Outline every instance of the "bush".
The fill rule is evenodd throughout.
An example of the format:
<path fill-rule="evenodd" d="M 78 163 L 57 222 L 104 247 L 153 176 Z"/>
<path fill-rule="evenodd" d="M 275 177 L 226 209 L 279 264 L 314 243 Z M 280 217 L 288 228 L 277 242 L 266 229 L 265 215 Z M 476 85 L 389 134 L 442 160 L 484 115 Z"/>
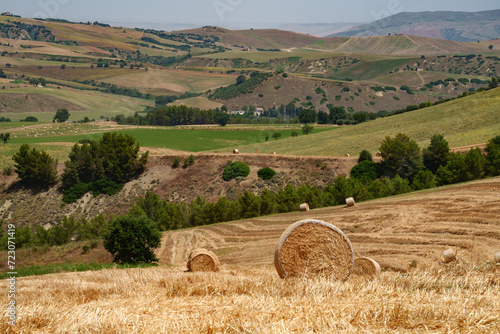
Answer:
<path fill-rule="evenodd" d="M 364 160 L 352 168 L 350 173 L 351 177 L 358 180 L 362 182 L 367 182 L 376 180 L 378 176 L 379 172 L 379 166 L 374 161 Z"/>
<path fill-rule="evenodd" d="M 229 181 L 237 177 L 245 177 L 249 175 L 250 171 L 250 170 L 249 166 L 245 163 L 241 161 L 236 161 L 227 166 L 224 171 L 222 177 L 224 181 Z"/>
<path fill-rule="evenodd" d="M 173 167 L 174 169 L 179 167 L 180 165 L 180 161 L 179 157 L 174 157 L 172 165 L 172 169 Z"/>
<path fill-rule="evenodd" d="M 121 216 L 112 221 L 110 225 L 109 230 L 104 236 L 104 247 L 113 257 L 113 262 L 120 263 L 146 263 L 157 262 L 158 260 L 154 253 L 154 249 L 159 247 L 161 243 L 161 235 L 154 223 L 144 215 L 138 217 L 126 216 Z"/>
<path fill-rule="evenodd" d="M 276 173 L 274 170 L 269 167 L 267 167 L 260 169 L 257 173 L 258 177 L 262 178 L 264 180 L 268 180 L 272 178 Z"/>
<path fill-rule="evenodd" d="M 194 157 L 195 156 L 191 155 L 185 159 L 183 164 L 183 168 L 186 168 L 191 166 L 194 165 Z"/>

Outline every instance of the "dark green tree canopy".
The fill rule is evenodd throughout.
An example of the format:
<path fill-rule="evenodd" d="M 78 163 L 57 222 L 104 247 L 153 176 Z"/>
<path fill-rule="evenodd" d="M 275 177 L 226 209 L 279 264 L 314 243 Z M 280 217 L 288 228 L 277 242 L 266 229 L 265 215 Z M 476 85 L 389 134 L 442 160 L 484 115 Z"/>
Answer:
<path fill-rule="evenodd" d="M 393 177 L 397 174 L 405 179 L 412 179 L 422 167 L 421 155 L 421 151 L 417 143 L 409 138 L 407 135 L 399 133 L 393 138 L 386 136 L 379 149 L 382 156 L 383 162 L 382 166 L 384 172 Z"/>
<path fill-rule="evenodd" d="M 140 147 L 133 137 L 127 134 L 117 133 L 105 133 L 101 139 L 97 141 L 93 140 L 80 146 L 76 143 L 73 147 L 69 155 L 69 160 L 65 163 L 66 167 L 62 176 L 63 186 L 66 189 L 78 183 L 87 183 L 103 179 L 108 179 L 118 184 L 125 183 L 144 171 L 148 158 L 148 151 L 139 158 L 138 154 Z"/>
<path fill-rule="evenodd" d="M 444 138 L 444 135 L 437 134 L 432 136 L 430 144 L 428 148 L 423 151 L 423 159 L 425 167 L 434 173 L 436 173 L 437 169 L 441 166 L 446 165 L 450 151 L 448 143 Z"/>
<path fill-rule="evenodd" d="M 54 117 L 53 121 L 55 122 L 62 123 L 68 120 L 70 116 L 70 115 L 69 111 L 65 108 L 61 109 L 58 109 Z"/>
<path fill-rule="evenodd" d="M 108 232 L 104 236 L 104 248 L 112 254 L 114 263 L 148 263 L 157 262 L 158 260 L 154 253 L 154 249 L 158 248 L 161 243 L 161 234 L 154 223 L 144 215 L 136 217 L 129 215 L 125 216 L 120 216 L 111 222 Z"/>
<path fill-rule="evenodd" d="M 309 123 L 314 123 L 316 122 L 317 114 L 315 110 L 311 109 L 304 109 L 300 111 L 299 115 L 299 119 L 300 123 L 308 124 Z"/>
<path fill-rule="evenodd" d="M 29 144 L 25 144 L 20 147 L 19 151 L 12 156 L 15 163 L 16 172 L 25 184 L 32 186 L 48 186 L 57 183 L 57 160 L 54 159 L 44 151 L 39 151 L 34 148 L 30 149 Z"/>

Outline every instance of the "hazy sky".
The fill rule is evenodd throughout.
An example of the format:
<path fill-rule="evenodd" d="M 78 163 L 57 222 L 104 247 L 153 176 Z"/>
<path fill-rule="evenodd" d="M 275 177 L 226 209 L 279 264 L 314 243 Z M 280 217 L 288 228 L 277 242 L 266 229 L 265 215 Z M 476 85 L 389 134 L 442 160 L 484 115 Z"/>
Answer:
<path fill-rule="evenodd" d="M 8 11 L 24 17 L 62 18 L 74 21 L 96 21 L 133 27 L 143 27 L 147 24 L 185 24 L 251 27 L 259 28 L 274 27 L 287 23 L 327 23 L 350 22 L 370 22 L 403 11 L 435 11 L 439 10 L 458 11 L 478 11 L 500 9 L 500 2 L 495 0 L 350 0 L 189 0 L 82 0 L 2 0 L 0 4 L 0 12 Z"/>

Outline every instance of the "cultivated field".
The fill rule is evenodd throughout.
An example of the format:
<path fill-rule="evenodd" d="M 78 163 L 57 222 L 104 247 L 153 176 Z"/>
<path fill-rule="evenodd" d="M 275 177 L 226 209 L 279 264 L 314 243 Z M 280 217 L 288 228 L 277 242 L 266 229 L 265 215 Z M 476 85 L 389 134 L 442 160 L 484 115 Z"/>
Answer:
<path fill-rule="evenodd" d="M 498 287 L 500 266 L 492 264 L 492 255 L 498 250 L 500 202 L 498 193 L 500 178 L 494 178 L 426 192 L 362 203 L 350 208 L 338 207 L 254 219 L 166 233 L 160 251 L 160 267 L 154 268 L 56 274 L 20 278 L 17 283 L 17 323 L 14 329 L 2 321 L 0 328 L 4 333 L 142 333 L 149 332 L 172 333 L 490 333 L 500 332 L 500 291 Z M 369 256 L 380 262 L 385 270 L 371 282 L 359 277 L 351 277 L 346 283 L 332 282 L 325 278 L 280 280 L 272 264 L 274 247 L 280 235 L 289 224 L 307 217 L 322 219 L 336 225 L 347 234 L 357 255 Z M 217 252 L 223 267 L 220 273 L 184 273 L 188 252 L 199 245 Z M 458 261 L 447 265 L 440 263 L 442 250 L 452 246 L 458 252 Z M 6 301 L 7 283 L 4 279 L 0 284 L 0 298 Z"/>

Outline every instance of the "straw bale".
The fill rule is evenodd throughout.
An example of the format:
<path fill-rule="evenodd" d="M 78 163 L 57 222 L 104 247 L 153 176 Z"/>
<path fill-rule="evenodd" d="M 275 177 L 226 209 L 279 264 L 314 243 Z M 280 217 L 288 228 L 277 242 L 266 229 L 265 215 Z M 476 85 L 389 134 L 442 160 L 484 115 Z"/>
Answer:
<path fill-rule="evenodd" d="M 306 276 L 308 277 L 321 276 L 327 277 L 334 280 L 344 281 L 348 278 L 353 266 L 354 256 L 351 244 L 349 240 L 341 230 L 334 226 L 323 221 L 311 219 L 305 219 L 297 222 L 289 226 L 283 233 L 278 241 L 275 251 L 274 263 L 279 276 L 283 278 Z"/>
<path fill-rule="evenodd" d="M 239 150 L 238 149 L 234 149 L 233 152 L 233 154 L 238 154 L 239 152 Z"/>
<path fill-rule="evenodd" d="M 354 198 L 352 197 L 348 198 L 346 198 L 346 205 L 349 207 L 356 205 L 355 204 Z"/>
<path fill-rule="evenodd" d="M 494 257 L 495 258 L 495 262 L 498 263 L 500 263 L 500 252 L 497 252 Z"/>
<path fill-rule="evenodd" d="M 212 252 L 203 248 L 199 248 L 191 251 L 188 261 L 187 265 L 188 271 L 194 272 L 201 271 L 206 272 L 208 271 L 215 272 L 219 271 L 220 267 L 220 263 L 218 257 Z"/>
<path fill-rule="evenodd" d="M 444 263 L 448 263 L 454 261 L 456 258 L 455 251 L 454 253 L 453 249 L 450 248 L 443 251 L 443 253 Z"/>
<path fill-rule="evenodd" d="M 270 153 L 273 155 L 275 155 L 277 153 L 273 151 L 273 152 Z"/>
<path fill-rule="evenodd" d="M 305 212 L 305 211 L 309 211 L 310 209 L 310 208 L 308 204 L 309 203 L 304 203 L 300 205 L 300 211 Z"/>
<path fill-rule="evenodd" d="M 360 257 L 355 259 L 352 271 L 352 275 L 356 276 L 360 276 L 371 279 L 381 274 L 381 268 L 378 262 L 370 258 L 366 257 Z"/>

